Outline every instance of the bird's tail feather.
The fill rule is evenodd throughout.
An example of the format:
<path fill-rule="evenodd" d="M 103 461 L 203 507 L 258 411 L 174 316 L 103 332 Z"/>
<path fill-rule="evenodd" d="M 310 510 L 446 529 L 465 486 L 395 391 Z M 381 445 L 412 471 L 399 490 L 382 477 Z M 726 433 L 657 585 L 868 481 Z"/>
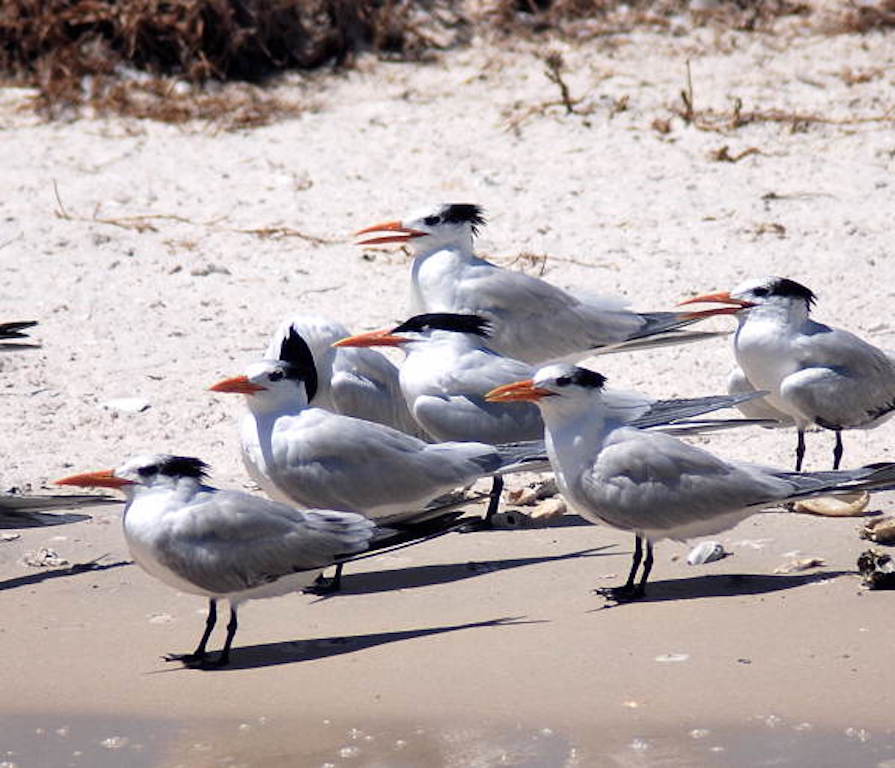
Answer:
<path fill-rule="evenodd" d="M 26 338 L 27 334 L 21 332 L 26 329 L 37 325 L 37 321 L 15 321 L 0 323 L 0 339 L 22 338 Z"/>
<path fill-rule="evenodd" d="M 715 395 L 693 398 L 685 398 L 657 401 L 650 404 L 648 411 L 630 422 L 631 426 L 643 428 L 666 424 L 683 419 L 688 419 L 721 409 L 734 407 L 738 404 L 767 395 L 767 391 L 755 391 L 745 393 L 722 395 Z"/>
<path fill-rule="evenodd" d="M 779 473 L 779 475 L 802 487 L 784 501 L 788 501 L 824 495 L 834 495 L 838 493 L 850 493 L 858 491 L 885 490 L 895 489 L 895 462 L 883 462 L 864 466 L 856 469 L 814 472 L 792 473 Z"/>

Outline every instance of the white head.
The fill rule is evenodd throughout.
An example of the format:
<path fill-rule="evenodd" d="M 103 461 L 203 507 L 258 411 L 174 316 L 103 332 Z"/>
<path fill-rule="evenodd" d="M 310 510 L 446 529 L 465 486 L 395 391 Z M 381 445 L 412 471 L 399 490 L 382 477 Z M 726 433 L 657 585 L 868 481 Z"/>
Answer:
<path fill-rule="evenodd" d="M 705 317 L 723 314 L 735 314 L 741 323 L 752 314 L 776 314 L 792 320 L 804 320 L 809 314 L 816 300 L 815 294 L 805 286 L 788 278 L 771 276 L 763 278 L 747 280 L 731 291 L 701 295 L 680 303 L 685 304 L 705 302 L 716 302 L 730 306 L 694 312 L 694 316 Z"/>
<path fill-rule="evenodd" d="M 493 402 L 527 401 L 537 403 L 546 414 L 552 411 L 564 411 L 580 409 L 582 405 L 600 400 L 606 377 L 599 373 L 582 367 L 564 363 L 558 363 L 539 368 L 531 379 L 516 382 L 495 388 L 486 394 L 486 400 Z"/>
<path fill-rule="evenodd" d="M 173 490 L 185 481 L 192 486 L 201 485 L 208 472 L 208 465 L 196 458 L 161 454 L 148 454 L 132 457 L 115 469 L 92 472 L 75 475 L 56 481 L 57 485 L 69 485 L 83 487 L 107 487 L 121 490 L 130 497 L 139 489 Z"/>
<path fill-rule="evenodd" d="M 459 248 L 465 252 L 472 252 L 473 239 L 485 222 L 482 208 L 476 204 L 458 203 L 445 203 L 428 209 L 417 211 L 404 220 L 383 222 L 360 230 L 355 235 L 364 235 L 377 232 L 388 233 L 359 241 L 358 245 L 374 245 L 390 243 L 407 243 L 415 253 L 427 252 L 449 247 Z"/>
<path fill-rule="evenodd" d="M 291 325 L 280 345 L 278 358 L 259 361 L 250 365 L 245 374 L 220 381 L 211 387 L 211 391 L 244 394 L 252 411 L 297 411 L 311 403 L 318 391 L 318 375 L 313 355 L 308 345 Z"/>

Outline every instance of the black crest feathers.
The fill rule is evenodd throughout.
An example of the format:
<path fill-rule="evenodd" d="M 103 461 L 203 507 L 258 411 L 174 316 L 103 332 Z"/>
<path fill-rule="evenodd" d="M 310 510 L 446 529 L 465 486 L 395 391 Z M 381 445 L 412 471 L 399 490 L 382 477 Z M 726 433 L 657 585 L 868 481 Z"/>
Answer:
<path fill-rule="evenodd" d="M 170 476 L 175 476 L 192 477 L 200 480 L 207 477 L 209 470 L 209 466 L 198 458 L 181 456 L 170 456 L 158 464 L 158 473 Z"/>
<path fill-rule="evenodd" d="M 575 366 L 571 374 L 557 378 L 557 383 L 561 385 L 566 385 L 573 384 L 584 388 L 597 389 L 602 389 L 606 381 L 606 377 L 600 373 L 584 368 Z"/>
<path fill-rule="evenodd" d="M 311 350 L 305 341 L 292 325 L 288 333 L 281 343 L 279 360 L 288 364 L 290 378 L 300 378 L 304 383 L 309 403 L 316 394 L 318 387 L 318 380 L 315 362 Z"/>
<path fill-rule="evenodd" d="M 787 278 L 776 278 L 770 286 L 770 293 L 773 295 L 798 298 L 805 300 L 810 310 L 816 301 L 816 295 L 807 287 L 797 282 Z"/>
<path fill-rule="evenodd" d="M 486 221 L 483 214 L 483 210 L 480 206 L 473 204 L 454 203 L 446 205 L 441 213 L 442 219 L 445 223 L 470 223 L 473 234 L 477 235 L 480 227 L 485 225 Z"/>
<path fill-rule="evenodd" d="M 445 313 L 424 313 L 412 317 L 392 330 L 393 333 L 408 332 L 422 332 L 428 330 L 442 330 L 472 334 L 484 337 L 489 335 L 491 328 L 490 322 L 481 316 L 469 314 Z"/>

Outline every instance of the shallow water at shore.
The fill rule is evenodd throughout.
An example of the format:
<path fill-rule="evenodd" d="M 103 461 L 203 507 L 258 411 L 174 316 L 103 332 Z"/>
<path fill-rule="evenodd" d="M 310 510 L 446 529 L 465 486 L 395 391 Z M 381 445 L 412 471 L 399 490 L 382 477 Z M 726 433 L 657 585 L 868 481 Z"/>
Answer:
<path fill-rule="evenodd" d="M 739 726 L 725 725 L 688 729 L 644 726 L 634 730 L 598 727 L 576 734 L 528 725 L 409 723 L 320 720 L 295 722 L 264 716 L 242 721 L 181 723 L 174 721 L 131 718 L 71 717 L 56 714 L 44 716 L 5 716 L 0 731 L 0 767 L 5 768 L 99 768 L 126 765 L 130 768 L 210 768 L 217 765 L 232 768 L 428 768 L 574 768 L 594 765 L 633 768 L 704 766 L 743 768 L 754 766 L 850 766 L 856 768 L 895 768 L 895 733 L 891 730 L 875 732 L 855 726 L 821 727 L 808 723 L 791 723 L 770 715 Z"/>

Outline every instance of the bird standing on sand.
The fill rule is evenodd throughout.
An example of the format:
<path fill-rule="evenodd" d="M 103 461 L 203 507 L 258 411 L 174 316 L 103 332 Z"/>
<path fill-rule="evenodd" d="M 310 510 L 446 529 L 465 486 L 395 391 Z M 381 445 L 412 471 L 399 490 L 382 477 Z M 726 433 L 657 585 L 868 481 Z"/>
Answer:
<path fill-rule="evenodd" d="M 303 510 L 240 492 L 216 489 L 204 483 L 208 465 L 195 458 L 159 454 L 134 457 L 115 469 L 75 475 L 56 481 L 60 485 L 116 488 L 127 496 L 123 519 L 124 534 L 132 557 L 146 572 L 178 590 L 210 598 L 205 630 L 197 647 L 192 653 L 166 655 L 166 661 L 181 661 L 190 666 L 213 667 L 226 666 L 237 627 L 237 608 L 246 600 L 282 595 L 312 584 L 321 571 L 341 558 L 367 549 L 375 533 L 375 524 L 360 515 L 335 511 Z M 210 661 L 206 647 L 217 618 L 217 600 L 226 599 L 231 607 L 225 643 L 219 657 Z"/>
<path fill-rule="evenodd" d="M 356 235 L 381 234 L 359 241 L 360 246 L 405 242 L 414 252 L 412 271 L 412 308 L 414 312 L 454 312 L 481 315 L 494 326 L 489 346 L 503 356 L 535 364 L 582 352 L 604 349 L 644 348 L 711 337 L 719 334 L 680 330 L 698 319 L 688 312 L 637 313 L 624 308 L 626 302 L 620 298 L 603 296 L 581 299 L 536 277 L 505 269 L 476 256 L 473 249 L 473 238 L 485 221 L 481 207 L 470 204 L 442 204 L 431 210 L 414 214 L 404 221 L 385 222 L 360 230 Z"/>
<path fill-rule="evenodd" d="M 490 402 L 537 402 L 545 421 L 548 454 L 562 494 L 575 512 L 594 523 L 601 523 L 636 534 L 633 561 L 626 584 L 606 592 L 616 600 L 642 597 L 653 562 L 653 542 L 666 538 L 679 540 L 721 532 L 767 507 L 838 492 L 890 489 L 895 486 L 895 463 L 832 472 L 796 473 L 748 463 L 724 460 L 700 448 L 683 443 L 670 435 L 633 428 L 613 418 L 603 403 L 602 392 L 606 378 L 594 371 L 558 363 L 541 369 L 532 378 L 499 387 L 487 395 Z M 636 577 L 642 560 L 643 569 L 639 582 Z"/>
<path fill-rule="evenodd" d="M 807 287 L 787 278 L 768 277 L 748 281 L 732 291 L 700 295 L 682 303 L 718 302 L 729 306 L 701 311 L 699 315 L 734 314 L 739 324 L 733 342 L 738 369 L 731 375 L 728 385 L 729 391 L 767 390 L 765 413 L 772 416 L 775 410 L 782 425 L 795 424 L 797 429 L 796 472 L 802 468 L 805 452 L 805 430 L 813 424 L 834 431 L 836 439 L 833 455 L 833 469 L 839 469 L 843 453 L 842 430 L 873 428 L 891 417 L 895 408 L 895 356 L 864 341 L 850 332 L 814 321 L 809 314 L 817 297 Z"/>

